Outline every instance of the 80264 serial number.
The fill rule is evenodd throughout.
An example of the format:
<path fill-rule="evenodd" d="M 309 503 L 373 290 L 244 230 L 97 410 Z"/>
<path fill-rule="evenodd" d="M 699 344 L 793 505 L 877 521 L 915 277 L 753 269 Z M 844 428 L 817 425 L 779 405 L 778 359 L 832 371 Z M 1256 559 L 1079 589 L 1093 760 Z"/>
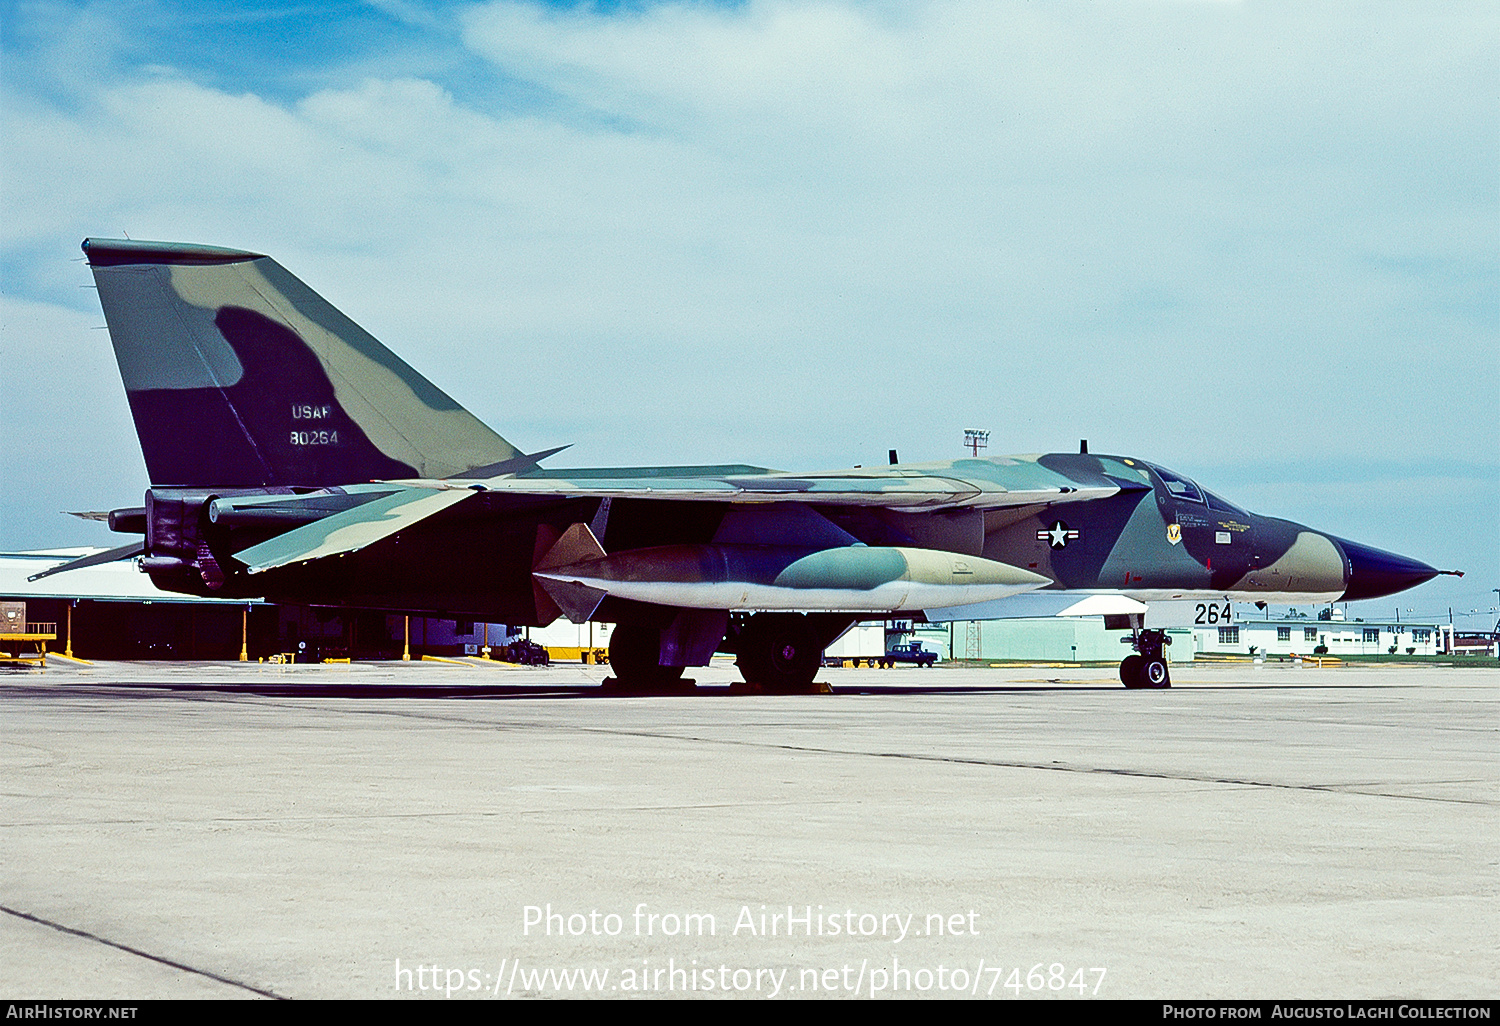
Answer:
<path fill-rule="evenodd" d="M 290 443 L 294 446 L 322 446 L 339 444 L 338 430 L 320 430 L 300 431 L 292 430 L 290 434 Z"/>

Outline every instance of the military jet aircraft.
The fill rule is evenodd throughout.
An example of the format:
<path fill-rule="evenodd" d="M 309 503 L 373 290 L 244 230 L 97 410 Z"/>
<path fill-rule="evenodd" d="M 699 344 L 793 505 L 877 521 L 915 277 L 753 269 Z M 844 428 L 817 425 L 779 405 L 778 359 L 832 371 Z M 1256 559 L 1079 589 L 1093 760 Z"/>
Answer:
<path fill-rule="evenodd" d="M 742 465 L 545 469 L 540 462 L 560 449 L 527 454 L 506 441 L 272 259 L 260 254 L 200 245 L 92 239 L 84 242 L 152 482 L 143 506 L 112 511 L 109 526 L 144 539 L 57 569 L 135 556 L 160 588 L 191 594 L 433 614 L 541 626 L 559 617 L 615 623 L 610 663 L 622 683 L 663 688 L 720 650 L 733 652 L 746 679 L 776 692 L 809 687 L 825 647 L 857 620 L 902 616 L 934 621 L 1044 615 L 1100 616 L 1132 644 L 1120 670 L 1125 687 L 1169 687 L 1165 626 L 1231 622 L 1234 602 L 1318 603 L 1388 596 L 1439 574 L 1427 564 L 1245 510 L 1160 465 L 1136 458 L 1075 453 L 962 459 L 799 473 Z"/>

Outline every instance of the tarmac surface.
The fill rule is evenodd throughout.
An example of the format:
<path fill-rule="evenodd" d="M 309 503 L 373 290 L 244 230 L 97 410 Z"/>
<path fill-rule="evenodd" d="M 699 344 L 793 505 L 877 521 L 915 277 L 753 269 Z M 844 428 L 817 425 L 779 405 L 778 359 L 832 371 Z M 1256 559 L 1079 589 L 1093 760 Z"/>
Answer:
<path fill-rule="evenodd" d="M 1171 691 L 1125 691 L 1110 668 L 824 670 L 832 695 L 732 694 L 733 666 L 700 669 L 696 696 L 626 697 L 600 692 L 607 667 L 518 668 L 460 662 L 283 667 L 253 664 L 68 664 L 53 659 L 46 670 L 0 672 L 0 997 L 30 999 L 617 996 L 1113 998 L 1495 998 L 1500 950 L 1500 669 L 1175 665 Z"/>

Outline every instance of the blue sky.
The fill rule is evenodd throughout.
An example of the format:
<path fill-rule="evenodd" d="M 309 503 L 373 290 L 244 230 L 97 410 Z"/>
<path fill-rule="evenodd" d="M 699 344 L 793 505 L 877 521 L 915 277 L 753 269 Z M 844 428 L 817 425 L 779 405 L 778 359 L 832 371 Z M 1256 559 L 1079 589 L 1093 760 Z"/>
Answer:
<path fill-rule="evenodd" d="M 147 482 L 78 241 L 88 235 L 204 242 L 268 252 L 528 452 L 572 441 L 566 464 L 740 461 L 797 469 L 958 455 L 964 427 L 989 428 L 995 453 L 1091 448 L 1159 460 L 1254 508 L 1470 573 L 1399 597 L 1418 616 L 1493 607 L 1500 580 L 1500 45 L 1500 10 L 1493 3 L 941 2 L 529 4 L 139 2 L 3 4 L 0 213 L 0 436 L 26 441 L 0 455 L 0 549 L 115 540 L 56 511 L 136 503 Z"/>

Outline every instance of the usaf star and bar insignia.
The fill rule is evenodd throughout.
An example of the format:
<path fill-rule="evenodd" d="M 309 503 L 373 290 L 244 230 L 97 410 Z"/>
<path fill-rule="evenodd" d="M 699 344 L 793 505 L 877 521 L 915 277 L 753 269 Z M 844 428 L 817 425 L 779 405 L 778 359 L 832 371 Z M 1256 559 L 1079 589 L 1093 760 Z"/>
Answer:
<path fill-rule="evenodd" d="M 1056 549 L 1065 548 L 1068 542 L 1080 538 L 1080 530 L 1069 528 L 1066 523 L 1058 520 L 1050 528 L 1036 531 L 1036 540 L 1048 542 L 1051 548 Z"/>

